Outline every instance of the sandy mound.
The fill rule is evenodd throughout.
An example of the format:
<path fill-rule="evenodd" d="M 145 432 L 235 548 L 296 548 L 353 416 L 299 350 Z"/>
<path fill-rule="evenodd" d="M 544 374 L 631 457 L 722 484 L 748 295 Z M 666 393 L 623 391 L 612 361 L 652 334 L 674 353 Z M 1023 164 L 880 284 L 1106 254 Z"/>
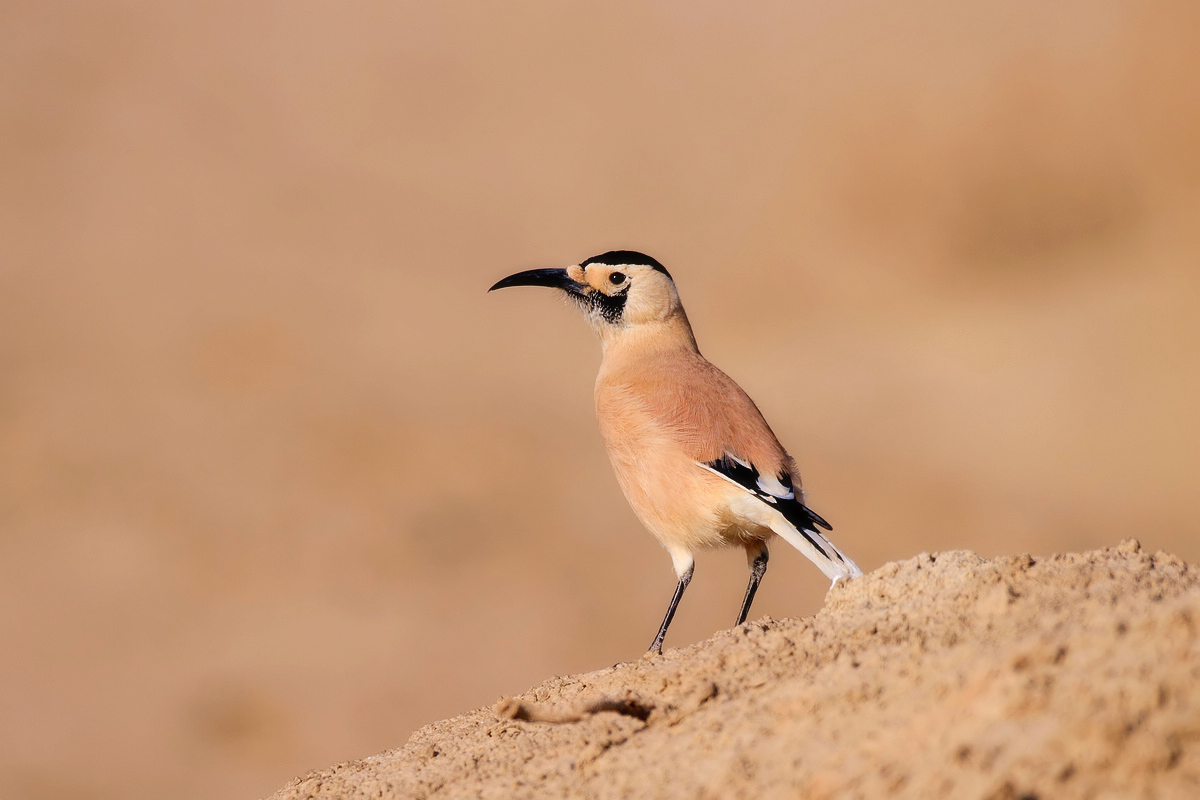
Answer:
<path fill-rule="evenodd" d="M 551 680 L 524 695 L 422 728 L 400 749 L 302 777 L 273 796 L 278 800 L 345 797 L 638 797 L 719 798 L 830 797 L 999 798 L 1200 796 L 1200 711 L 1195 688 L 1200 677 L 1198 570 L 1165 553 L 1150 555 L 1130 540 L 1115 548 L 1081 554 L 987 560 L 965 551 L 926 555 L 885 567 L 831 592 L 823 609 L 811 619 L 758 620 L 688 648 L 594 672 Z"/>

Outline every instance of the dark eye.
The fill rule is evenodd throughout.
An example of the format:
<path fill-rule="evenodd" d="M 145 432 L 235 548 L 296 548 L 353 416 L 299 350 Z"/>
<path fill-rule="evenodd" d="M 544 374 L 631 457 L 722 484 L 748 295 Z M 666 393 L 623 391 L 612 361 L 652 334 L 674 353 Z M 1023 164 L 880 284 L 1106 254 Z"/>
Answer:
<path fill-rule="evenodd" d="M 626 279 L 626 275 L 620 272 L 612 272 L 609 277 L 610 282 L 615 285 L 619 285 L 623 283 Z"/>

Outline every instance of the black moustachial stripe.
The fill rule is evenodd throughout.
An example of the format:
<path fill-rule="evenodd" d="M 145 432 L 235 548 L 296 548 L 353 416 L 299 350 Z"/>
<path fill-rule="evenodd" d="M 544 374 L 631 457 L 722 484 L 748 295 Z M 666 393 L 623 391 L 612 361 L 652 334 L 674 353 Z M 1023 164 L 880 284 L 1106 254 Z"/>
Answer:
<path fill-rule="evenodd" d="M 670 277 L 669 273 L 663 265 L 652 257 L 636 251 L 626 250 L 614 250 L 589 258 L 580 264 L 584 267 L 593 264 L 599 264 L 607 266 L 639 265 L 648 266 Z"/>
<path fill-rule="evenodd" d="M 621 320 L 627 300 L 628 292 L 628 286 L 626 289 L 608 296 L 600 291 L 594 290 L 583 296 L 584 300 L 589 303 L 608 323 L 616 324 Z"/>
<path fill-rule="evenodd" d="M 825 520 L 796 498 L 789 499 L 777 497 L 763 491 L 758 484 L 760 473 L 751 466 L 731 457 L 726 456 L 704 464 L 709 468 L 727 477 L 760 499 L 780 511 L 784 516 L 815 548 L 833 561 L 842 561 L 835 549 L 831 552 L 817 540 L 825 538 L 819 534 L 818 525 L 832 532 L 832 526 Z M 795 495 L 790 476 L 786 475 L 777 476 L 779 481 Z"/>

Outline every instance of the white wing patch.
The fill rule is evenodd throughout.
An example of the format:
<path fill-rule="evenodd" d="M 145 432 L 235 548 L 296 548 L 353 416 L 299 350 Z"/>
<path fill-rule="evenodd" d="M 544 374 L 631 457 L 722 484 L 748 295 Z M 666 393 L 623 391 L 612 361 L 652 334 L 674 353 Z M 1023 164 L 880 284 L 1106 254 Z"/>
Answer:
<path fill-rule="evenodd" d="M 782 481 L 778 476 L 760 473 L 753 465 L 729 453 L 713 462 L 693 462 L 698 466 L 726 480 L 763 501 L 773 505 L 782 500 L 796 500 L 796 495 L 793 489 Z"/>
<path fill-rule="evenodd" d="M 759 474 L 756 483 L 761 492 L 768 496 L 765 499 L 775 498 L 789 500 L 795 499 L 795 494 L 793 490 L 786 486 L 775 476 Z"/>

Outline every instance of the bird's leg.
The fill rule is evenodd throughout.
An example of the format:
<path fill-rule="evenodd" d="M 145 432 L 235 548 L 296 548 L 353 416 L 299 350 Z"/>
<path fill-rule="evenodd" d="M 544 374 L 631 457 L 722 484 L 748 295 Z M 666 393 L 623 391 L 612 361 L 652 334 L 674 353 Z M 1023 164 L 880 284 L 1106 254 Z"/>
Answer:
<path fill-rule="evenodd" d="M 769 555 L 766 543 L 760 543 L 756 554 L 750 562 L 751 576 L 735 627 L 745 622 L 760 583 L 766 571 Z M 748 556 L 755 551 L 748 549 Z"/>
<path fill-rule="evenodd" d="M 694 564 L 689 564 L 684 572 L 680 574 L 677 586 L 659 630 L 648 652 L 661 653 L 664 639 L 683 594 L 691 579 L 694 569 Z"/>

